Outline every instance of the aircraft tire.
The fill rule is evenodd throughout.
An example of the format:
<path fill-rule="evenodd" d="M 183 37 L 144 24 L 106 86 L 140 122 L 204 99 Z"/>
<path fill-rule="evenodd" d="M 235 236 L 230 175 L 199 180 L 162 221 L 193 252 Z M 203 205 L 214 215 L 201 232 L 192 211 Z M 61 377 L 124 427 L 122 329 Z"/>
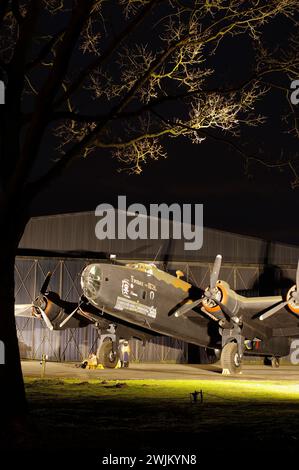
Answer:
<path fill-rule="evenodd" d="M 105 340 L 101 346 L 100 348 L 98 360 L 100 364 L 102 364 L 104 368 L 116 368 L 117 365 L 119 360 L 119 356 L 117 352 L 113 352 L 113 348 L 112 341 L 110 340 Z"/>
<path fill-rule="evenodd" d="M 221 360 L 222 372 L 225 375 L 233 375 L 241 373 L 241 360 L 238 352 L 238 348 L 237 343 L 233 342 L 231 342 L 226 344 L 222 350 L 221 356 Z"/>

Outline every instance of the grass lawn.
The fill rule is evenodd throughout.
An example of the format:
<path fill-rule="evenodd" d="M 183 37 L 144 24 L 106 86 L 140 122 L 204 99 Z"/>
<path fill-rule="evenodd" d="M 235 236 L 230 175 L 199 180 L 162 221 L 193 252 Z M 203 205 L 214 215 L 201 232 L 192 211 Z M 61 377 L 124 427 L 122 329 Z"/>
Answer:
<path fill-rule="evenodd" d="M 141 451 L 170 448 L 185 449 L 197 448 L 204 452 L 214 448 L 220 454 L 236 448 L 267 449 L 274 451 L 276 444 L 282 452 L 296 450 L 299 446 L 299 385 L 294 382 L 263 382 L 227 380 L 221 381 L 135 380 L 121 382 L 96 380 L 84 381 L 68 379 L 48 379 L 42 380 L 26 379 L 26 388 L 31 412 L 38 437 L 34 445 L 37 449 L 95 449 L 99 450 L 114 449 L 137 449 Z M 192 404 L 190 400 L 190 392 L 203 390 L 203 404 Z"/>

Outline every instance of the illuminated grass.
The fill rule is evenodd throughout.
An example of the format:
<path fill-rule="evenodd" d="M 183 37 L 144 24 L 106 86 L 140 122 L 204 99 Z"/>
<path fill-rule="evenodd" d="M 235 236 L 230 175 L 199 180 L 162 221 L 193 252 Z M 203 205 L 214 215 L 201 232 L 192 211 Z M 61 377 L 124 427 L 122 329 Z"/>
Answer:
<path fill-rule="evenodd" d="M 108 381 L 94 380 L 84 381 L 77 379 L 64 379 L 60 380 L 54 379 L 37 380 L 28 378 L 25 381 L 27 389 L 27 394 L 32 398 L 43 395 L 60 400 L 64 398 L 75 400 L 76 397 L 103 398 L 105 397 L 123 399 L 132 398 L 137 399 L 161 399 L 184 400 L 189 401 L 189 394 L 195 390 L 202 390 L 205 397 L 205 401 L 209 401 L 235 400 L 243 402 L 247 402 L 251 400 L 257 401 L 294 400 L 299 402 L 299 385 L 293 382 L 279 381 L 270 381 L 258 383 L 252 381 L 224 381 L 206 380 L 202 381 L 194 380 L 127 380 L 124 387 L 121 386 L 125 381 Z M 115 385 L 120 384 L 119 388 Z"/>
<path fill-rule="evenodd" d="M 228 380 L 223 381 L 173 380 L 127 380 L 124 386 L 116 387 L 123 381 L 111 381 L 91 380 L 85 383 L 77 379 L 45 380 L 26 379 L 26 388 L 32 415 L 36 424 L 39 437 L 37 444 L 41 446 L 70 447 L 80 446 L 93 447 L 132 444 L 132 439 L 138 439 L 139 446 L 145 446 L 154 441 L 155 445 L 164 444 L 167 437 L 181 433 L 194 439 L 209 443 L 211 436 L 219 441 L 218 447 L 225 446 L 226 439 L 232 435 L 237 435 L 238 442 L 246 442 L 249 438 L 252 445 L 265 442 L 274 443 L 278 438 L 280 447 L 287 448 L 298 443 L 299 439 L 298 421 L 299 415 L 299 385 L 293 382 L 260 382 Z M 190 400 L 190 392 L 203 390 L 204 404 L 192 404 Z M 159 435 L 164 437 L 161 443 Z"/>

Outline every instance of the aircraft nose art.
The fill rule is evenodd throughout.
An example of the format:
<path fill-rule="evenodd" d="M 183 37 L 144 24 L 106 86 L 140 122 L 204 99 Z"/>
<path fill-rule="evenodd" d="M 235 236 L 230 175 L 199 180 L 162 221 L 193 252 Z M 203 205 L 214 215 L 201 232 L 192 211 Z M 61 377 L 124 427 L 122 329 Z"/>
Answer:
<path fill-rule="evenodd" d="M 99 297 L 102 281 L 102 272 L 100 264 L 91 264 L 86 267 L 82 273 L 81 278 L 81 287 L 86 298 L 95 301 Z"/>

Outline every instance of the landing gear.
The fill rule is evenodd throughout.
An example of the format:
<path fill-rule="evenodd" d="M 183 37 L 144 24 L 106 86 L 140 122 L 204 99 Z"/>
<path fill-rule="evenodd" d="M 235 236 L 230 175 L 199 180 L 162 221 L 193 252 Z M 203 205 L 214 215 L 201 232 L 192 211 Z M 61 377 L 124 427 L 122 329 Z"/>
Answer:
<path fill-rule="evenodd" d="M 229 342 L 223 347 L 221 355 L 221 361 L 222 371 L 223 375 L 241 374 L 241 357 L 238 349 L 238 344 L 234 342 Z"/>
<path fill-rule="evenodd" d="M 104 368 L 116 368 L 117 364 L 118 364 L 119 358 L 118 350 L 115 346 L 115 342 L 114 344 L 110 337 L 106 337 L 103 341 L 101 345 L 99 346 L 97 354 L 98 360 L 99 363 L 103 365 Z"/>
<path fill-rule="evenodd" d="M 245 339 L 242 334 L 241 327 L 243 327 L 235 323 L 234 324 L 232 329 L 222 329 L 222 350 L 221 355 L 222 375 L 232 375 L 241 373 L 242 363 L 242 359 L 244 352 L 245 344 L 244 346 Z"/>
<path fill-rule="evenodd" d="M 96 353 L 95 355 L 92 351 L 87 358 L 81 363 L 81 367 L 84 368 L 94 369 L 101 368 L 116 368 L 119 364 L 119 338 L 116 333 L 116 329 L 114 324 L 109 324 L 103 321 L 100 323 L 96 323 L 95 326 L 99 331 L 98 338 L 98 344 Z"/>

